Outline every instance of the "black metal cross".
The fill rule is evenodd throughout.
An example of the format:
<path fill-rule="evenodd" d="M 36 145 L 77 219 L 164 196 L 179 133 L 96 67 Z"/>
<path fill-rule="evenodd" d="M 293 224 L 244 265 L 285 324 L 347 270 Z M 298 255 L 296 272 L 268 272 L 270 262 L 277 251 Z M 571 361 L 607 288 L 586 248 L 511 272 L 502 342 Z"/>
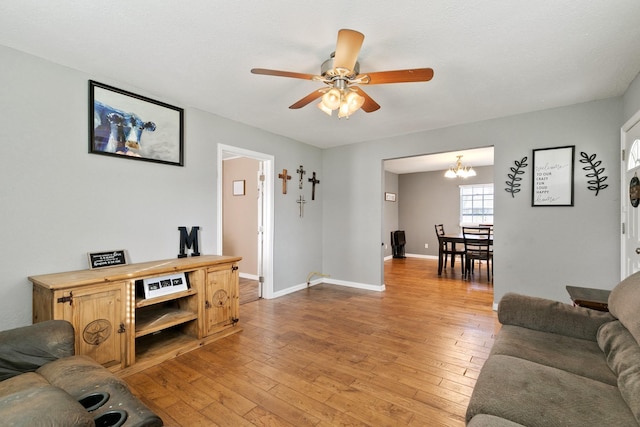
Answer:
<path fill-rule="evenodd" d="M 307 180 L 312 183 L 312 200 L 315 200 L 315 186 L 320 183 L 320 180 L 316 179 L 316 173 L 314 170 L 312 177 Z"/>

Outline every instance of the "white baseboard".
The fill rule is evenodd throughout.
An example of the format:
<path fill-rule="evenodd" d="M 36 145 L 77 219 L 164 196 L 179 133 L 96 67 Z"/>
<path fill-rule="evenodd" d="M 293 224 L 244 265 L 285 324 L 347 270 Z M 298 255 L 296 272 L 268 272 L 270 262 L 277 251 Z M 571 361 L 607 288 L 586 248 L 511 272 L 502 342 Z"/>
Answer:
<path fill-rule="evenodd" d="M 259 281 L 259 276 L 251 274 L 245 273 L 240 272 L 239 275 L 240 278 L 244 278 L 246 279 Z"/>
<path fill-rule="evenodd" d="M 379 286 L 339 280 L 327 278 L 320 278 L 312 281 L 307 285 L 306 283 L 293 286 L 283 290 L 273 293 L 272 298 L 276 298 L 314 286 L 323 283 L 334 285 L 343 286 L 361 289 L 381 292 L 385 290 L 385 285 Z"/>
<path fill-rule="evenodd" d="M 439 256 L 434 255 L 430 255 L 416 254 L 407 253 L 406 252 L 405 257 L 410 258 L 408 257 L 414 258 L 433 259 L 437 260 Z M 386 261 L 394 258 L 391 255 L 389 256 L 385 256 L 384 259 Z"/>
<path fill-rule="evenodd" d="M 406 254 L 405 253 L 406 257 L 418 258 L 429 259 L 433 259 L 437 260 L 438 258 L 438 256 L 434 255 L 413 254 Z"/>
<path fill-rule="evenodd" d="M 384 284 L 380 286 L 376 285 L 359 283 L 355 282 L 345 281 L 327 278 L 322 281 L 325 283 L 336 285 L 349 287 L 367 290 L 376 291 L 380 292 L 385 290 L 385 286 Z"/>

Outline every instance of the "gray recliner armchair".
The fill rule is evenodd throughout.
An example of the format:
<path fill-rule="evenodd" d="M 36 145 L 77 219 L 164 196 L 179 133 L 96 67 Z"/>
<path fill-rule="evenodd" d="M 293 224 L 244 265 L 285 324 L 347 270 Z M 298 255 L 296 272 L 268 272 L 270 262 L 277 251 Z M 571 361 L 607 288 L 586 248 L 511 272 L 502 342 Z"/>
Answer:
<path fill-rule="evenodd" d="M 0 332 L 0 419 L 5 426 L 73 426 L 154 427 L 163 425 L 162 420 L 132 394 L 125 382 L 88 357 L 74 354 L 74 331 L 71 323 L 60 320 L 52 320 L 28 326 Z"/>

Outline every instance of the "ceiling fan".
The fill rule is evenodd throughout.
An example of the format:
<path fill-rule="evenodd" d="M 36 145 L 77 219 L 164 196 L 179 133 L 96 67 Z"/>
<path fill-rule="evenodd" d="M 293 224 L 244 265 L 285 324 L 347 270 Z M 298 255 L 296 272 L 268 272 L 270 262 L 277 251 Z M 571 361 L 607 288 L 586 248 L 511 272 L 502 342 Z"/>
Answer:
<path fill-rule="evenodd" d="M 330 116 L 337 109 L 339 118 L 347 118 L 360 108 L 368 113 L 378 110 L 380 106 L 358 85 L 369 85 L 412 82 L 425 82 L 431 80 L 433 76 L 433 70 L 429 68 L 423 68 L 364 73 L 360 73 L 360 68 L 357 58 L 365 36 L 358 31 L 347 29 L 340 29 L 338 35 L 336 49 L 322 65 L 320 75 L 309 74 L 260 68 L 252 68 L 251 73 L 318 81 L 324 83 L 326 87 L 318 89 L 291 105 L 289 109 L 299 109 L 322 97 L 318 107 Z"/>

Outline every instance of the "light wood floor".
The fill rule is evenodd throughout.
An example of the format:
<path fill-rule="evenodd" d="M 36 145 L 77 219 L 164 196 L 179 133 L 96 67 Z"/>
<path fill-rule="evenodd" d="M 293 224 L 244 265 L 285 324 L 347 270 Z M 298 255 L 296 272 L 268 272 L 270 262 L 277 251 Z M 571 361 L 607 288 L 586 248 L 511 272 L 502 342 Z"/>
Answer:
<path fill-rule="evenodd" d="M 437 276 L 437 262 L 430 260 L 408 258 L 385 261 L 386 292 L 374 292 L 323 284 L 272 300 L 260 300 L 242 305 L 239 318 L 243 331 L 126 378 L 133 391 L 171 426 L 463 426 L 466 407 L 477 377 L 500 326 L 492 309 L 492 287 L 484 274 L 476 276 L 477 282 L 462 280 L 458 271 Z"/>

